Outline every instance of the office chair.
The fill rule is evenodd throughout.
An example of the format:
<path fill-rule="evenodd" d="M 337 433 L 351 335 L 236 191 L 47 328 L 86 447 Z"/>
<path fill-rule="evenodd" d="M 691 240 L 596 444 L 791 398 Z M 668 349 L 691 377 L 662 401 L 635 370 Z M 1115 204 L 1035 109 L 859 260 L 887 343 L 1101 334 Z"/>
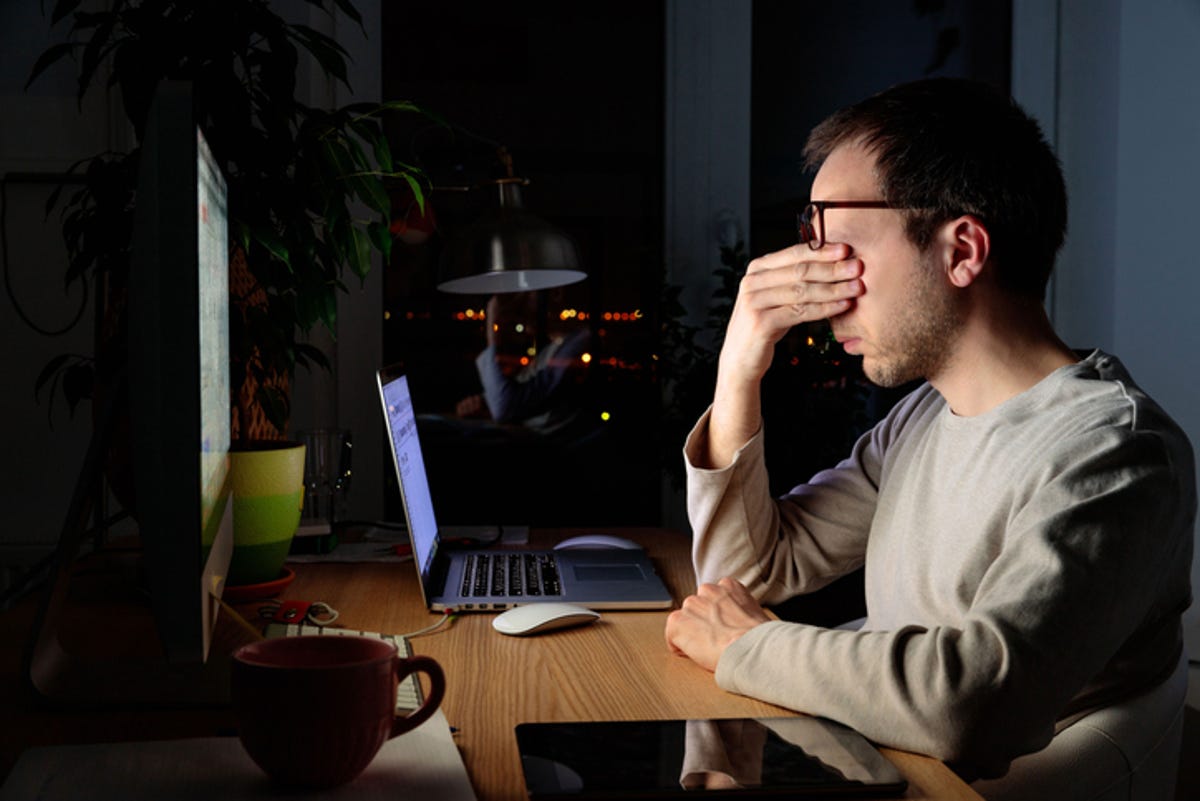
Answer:
<path fill-rule="evenodd" d="M 1046 749 L 1014 759 L 1008 773 L 998 779 L 977 781 L 971 786 L 988 801 L 1168 801 L 1174 800 L 1182 739 L 1185 700 L 1188 683 L 1188 658 L 1184 651 L 1174 672 L 1161 684 L 1143 694 L 1090 713 L 1056 735 Z"/>

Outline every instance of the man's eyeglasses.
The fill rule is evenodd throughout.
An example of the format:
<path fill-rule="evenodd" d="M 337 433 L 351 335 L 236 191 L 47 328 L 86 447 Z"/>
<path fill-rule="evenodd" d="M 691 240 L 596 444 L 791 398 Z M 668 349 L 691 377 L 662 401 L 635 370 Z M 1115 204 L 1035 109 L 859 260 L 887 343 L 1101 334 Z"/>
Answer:
<path fill-rule="evenodd" d="M 857 201 L 815 201 L 808 203 L 802 211 L 797 214 L 797 223 L 800 244 L 806 243 L 814 250 L 820 249 L 824 244 L 824 210 L 831 208 L 856 208 L 885 209 L 894 208 L 891 203 L 881 200 L 861 200 Z"/>

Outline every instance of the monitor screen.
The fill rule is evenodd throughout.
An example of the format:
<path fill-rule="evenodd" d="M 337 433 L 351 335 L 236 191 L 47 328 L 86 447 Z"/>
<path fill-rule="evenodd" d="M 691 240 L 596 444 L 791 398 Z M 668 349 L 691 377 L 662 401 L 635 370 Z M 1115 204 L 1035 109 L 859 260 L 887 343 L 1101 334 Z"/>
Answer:
<path fill-rule="evenodd" d="M 400 375 L 386 379 L 380 375 L 380 388 L 386 408 L 387 426 L 392 442 L 392 451 L 413 549 L 413 556 L 419 566 L 424 584 L 433 568 L 438 531 L 433 503 L 418 436 L 416 419 L 406 376 Z"/>
<path fill-rule="evenodd" d="M 231 404 L 231 389 L 229 347 L 229 249 L 225 180 L 214 160 L 202 132 L 197 127 L 196 132 L 196 201 L 198 321 L 199 417 L 200 484 L 202 537 L 202 559 L 207 559 L 222 525 L 228 492 Z"/>

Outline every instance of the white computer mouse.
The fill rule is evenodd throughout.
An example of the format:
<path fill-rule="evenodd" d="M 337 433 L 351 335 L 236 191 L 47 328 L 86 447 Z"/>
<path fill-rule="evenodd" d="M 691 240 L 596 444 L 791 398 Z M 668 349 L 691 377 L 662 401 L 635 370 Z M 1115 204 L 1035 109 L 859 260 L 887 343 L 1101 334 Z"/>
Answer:
<path fill-rule="evenodd" d="M 499 614 L 493 619 L 492 624 L 496 630 L 507 635 L 520 636 L 541 633 L 554 630 L 593 623 L 600 617 L 599 613 L 585 607 L 574 604 L 558 602 L 537 602 L 514 607 Z"/>
<path fill-rule="evenodd" d="M 631 540 L 613 535 L 599 534 L 586 534 L 565 539 L 554 546 L 554 550 L 573 549 L 618 549 L 635 550 L 643 547 Z"/>

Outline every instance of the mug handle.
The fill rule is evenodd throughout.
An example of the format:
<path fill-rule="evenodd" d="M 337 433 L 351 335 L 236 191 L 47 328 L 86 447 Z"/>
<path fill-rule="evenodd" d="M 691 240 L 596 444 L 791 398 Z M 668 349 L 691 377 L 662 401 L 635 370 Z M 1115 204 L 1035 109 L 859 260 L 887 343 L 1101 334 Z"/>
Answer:
<path fill-rule="evenodd" d="M 394 719 L 389 739 L 412 729 L 424 722 L 437 710 L 444 696 L 445 688 L 444 674 L 439 664 L 430 657 L 421 655 L 407 657 L 394 657 L 393 667 L 398 683 L 414 672 L 425 672 L 430 678 L 431 690 L 424 703 L 406 716 Z"/>

